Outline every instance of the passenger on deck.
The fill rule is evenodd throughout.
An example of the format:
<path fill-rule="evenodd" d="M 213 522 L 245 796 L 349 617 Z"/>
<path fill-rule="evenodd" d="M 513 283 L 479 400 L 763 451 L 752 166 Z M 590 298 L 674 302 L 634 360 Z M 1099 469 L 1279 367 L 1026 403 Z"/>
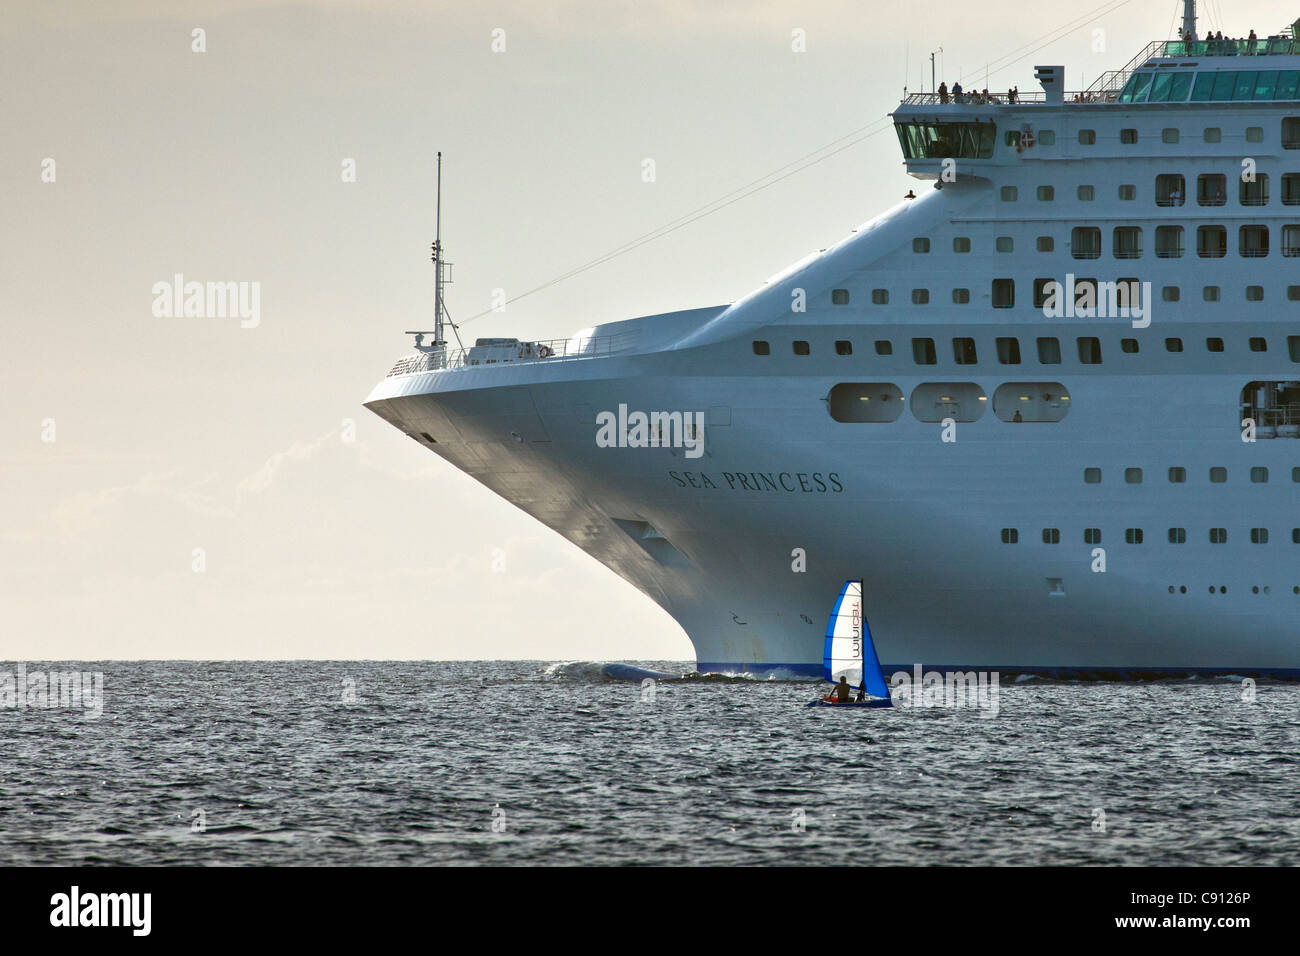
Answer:
<path fill-rule="evenodd" d="M 1012 421 L 1015 423 L 1022 423 L 1023 419 L 1022 414 L 1018 408 L 1014 413 Z"/>
<path fill-rule="evenodd" d="M 953 83 L 952 92 L 955 102 L 960 103 L 964 102 L 963 97 L 963 90 L 959 81 Z"/>
<path fill-rule="evenodd" d="M 1018 87 L 1014 87 L 1008 90 L 1007 99 L 1008 104 L 1015 105 L 1018 101 Z"/>
<path fill-rule="evenodd" d="M 949 97 L 948 88 L 946 82 L 941 82 L 938 91 L 939 100 L 941 104 L 947 104 L 949 101 Z"/>

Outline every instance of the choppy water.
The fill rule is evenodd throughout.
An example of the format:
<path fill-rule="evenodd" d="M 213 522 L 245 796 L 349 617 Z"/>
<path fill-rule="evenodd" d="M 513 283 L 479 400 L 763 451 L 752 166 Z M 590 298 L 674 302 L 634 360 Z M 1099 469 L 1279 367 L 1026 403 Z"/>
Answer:
<path fill-rule="evenodd" d="M 1254 703 L 1244 703 L 1241 682 L 1224 678 L 1137 683 L 1006 682 L 1001 687 L 997 717 L 971 708 L 843 711 L 805 707 L 817 684 L 698 676 L 656 684 L 651 700 L 639 684 L 606 679 L 599 664 L 499 663 L 111 663 L 79 666 L 104 672 L 105 707 L 98 721 L 64 710 L 0 710 L 0 864 L 824 864 L 839 852 L 845 861 L 879 864 L 1300 864 L 1299 684 L 1262 682 Z"/>

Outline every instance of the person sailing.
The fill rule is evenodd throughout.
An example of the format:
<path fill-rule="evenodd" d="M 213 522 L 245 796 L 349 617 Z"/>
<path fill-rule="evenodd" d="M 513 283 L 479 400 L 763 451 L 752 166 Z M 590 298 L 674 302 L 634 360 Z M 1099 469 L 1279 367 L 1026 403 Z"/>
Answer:
<path fill-rule="evenodd" d="M 833 698 L 835 703 L 847 703 L 851 702 L 851 688 L 845 675 L 841 675 L 839 682 L 832 690 L 832 694 L 827 696 L 827 700 Z"/>

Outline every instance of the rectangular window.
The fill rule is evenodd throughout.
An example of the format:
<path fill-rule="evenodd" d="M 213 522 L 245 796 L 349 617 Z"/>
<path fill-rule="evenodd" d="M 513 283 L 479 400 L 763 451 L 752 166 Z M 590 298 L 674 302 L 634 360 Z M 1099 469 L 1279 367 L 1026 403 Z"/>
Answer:
<path fill-rule="evenodd" d="M 954 304 L 968 304 L 970 300 L 970 294 L 969 289 L 961 288 L 956 288 L 952 290 L 952 300 Z"/>
<path fill-rule="evenodd" d="M 1091 185 L 1079 185 L 1077 191 L 1077 196 L 1079 200 L 1089 202 L 1094 200 L 1095 196 L 1095 188 Z"/>
<path fill-rule="evenodd" d="M 1121 349 L 1124 354 L 1138 354 L 1140 350 L 1140 346 L 1138 340 L 1133 338 L 1121 338 Z"/>
<path fill-rule="evenodd" d="M 1240 204 L 1244 206 L 1267 206 L 1269 201 L 1269 175 L 1264 173 L 1257 173 L 1251 181 L 1242 180 L 1239 184 L 1239 194 Z"/>
<path fill-rule="evenodd" d="M 1209 127 L 1204 129 L 1204 141 L 1207 143 L 1217 143 L 1221 142 L 1222 136 L 1221 128 L 1217 127 Z M 1198 77 L 1198 85 L 1199 87 L 1201 77 L 1207 77 L 1211 74 L 1200 74 Z"/>
<path fill-rule="evenodd" d="M 1037 238 L 1037 251 L 1041 253 L 1049 253 L 1054 251 L 1054 238 L 1050 236 L 1041 236 Z"/>
<path fill-rule="evenodd" d="M 1009 278 L 992 279 L 992 299 L 994 308 L 1012 308 L 1015 303 L 1015 293 L 1014 280 Z"/>
<path fill-rule="evenodd" d="M 1168 478 L 1170 483 L 1186 483 L 1186 471 L 1185 467 L 1175 466 L 1168 469 Z"/>
<path fill-rule="evenodd" d="M 1101 256 L 1101 233 L 1099 227 L 1074 227 L 1072 231 L 1071 249 L 1073 258 L 1078 259 L 1095 259 Z"/>
<path fill-rule="evenodd" d="M 1268 530 L 1265 528 L 1251 528 L 1251 542 L 1254 544 L 1267 544 L 1269 539 Z"/>
<path fill-rule="evenodd" d="M 1176 128 L 1164 128 L 1162 131 L 1162 142 L 1166 144 L 1177 144 L 1180 140 L 1180 131 Z"/>
<path fill-rule="evenodd" d="M 1264 300 L 1264 291 L 1263 286 L 1255 285 L 1246 286 L 1246 297 L 1247 301 L 1256 302 Z"/>
<path fill-rule="evenodd" d="M 1181 338 L 1173 337 L 1166 337 L 1165 342 L 1167 351 L 1173 353 L 1181 353 L 1183 350 L 1183 344 Z"/>
<path fill-rule="evenodd" d="M 1142 231 L 1140 227 L 1115 227 L 1113 231 L 1113 253 L 1115 258 L 1124 259 L 1134 259 L 1141 258 L 1142 252 Z"/>
<path fill-rule="evenodd" d="M 849 290 L 845 289 L 832 289 L 832 304 L 837 305 L 845 305 L 849 304 Z"/>
<path fill-rule="evenodd" d="M 1094 467 L 1085 468 L 1084 477 L 1085 483 L 1093 484 L 1097 484 L 1101 483 L 1102 477 L 1102 472 L 1100 468 Z"/>
<path fill-rule="evenodd" d="M 1143 544 L 1143 530 L 1139 528 L 1128 528 L 1125 532 L 1125 539 L 1127 544 Z"/>
<path fill-rule="evenodd" d="M 1180 300 L 1180 287 L 1176 286 L 1164 286 L 1162 289 L 1162 300 L 1166 302 L 1176 302 Z"/>
<path fill-rule="evenodd" d="M 1211 528 L 1209 531 L 1209 540 L 1211 544 L 1224 544 L 1227 540 L 1227 531 L 1223 528 Z"/>
<path fill-rule="evenodd" d="M 852 342 L 845 340 L 837 340 L 835 343 L 836 354 L 843 356 L 852 355 Z"/>
<path fill-rule="evenodd" d="M 888 304 L 889 300 L 889 292 L 885 289 L 872 289 L 872 303 L 878 305 Z"/>
<path fill-rule="evenodd" d="M 1140 484 L 1143 480 L 1142 468 L 1131 468 L 1125 468 L 1125 482 L 1129 484 Z"/>
<path fill-rule="evenodd" d="M 936 365 L 936 353 L 934 339 L 926 337 L 912 338 L 914 360 L 917 365 Z"/>
<path fill-rule="evenodd" d="M 971 250 L 971 240 L 967 237 L 955 237 L 953 240 L 953 249 L 954 253 L 969 253 Z"/>
<path fill-rule="evenodd" d="M 1281 252 L 1284 257 L 1300 257 L 1300 225 L 1290 224 L 1282 226 L 1282 247 Z"/>
<path fill-rule="evenodd" d="M 1123 201 L 1128 201 L 1135 200 L 1137 192 L 1135 185 L 1129 184 L 1121 184 L 1118 188 L 1118 198 Z"/>
<path fill-rule="evenodd" d="M 757 340 L 752 342 L 753 353 L 758 356 L 766 356 L 770 355 L 770 344 L 766 341 Z"/>
<path fill-rule="evenodd" d="M 1084 536 L 1085 543 L 1091 545 L 1099 545 L 1102 540 L 1102 534 L 1100 529 L 1096 528 L 1085 529 Z"/>
<path fill-rule="evenodd" d="M 930 242 L 929 238 L 923 237 L 917 237 L 913 239 L 913 252 L 919 254 L 926 254 L 930 252 Z"/>
<path fill-rule="evenodd" d="M 1051 146 L 1055 144 L 1055 134 L 1053 130 L 1048 129 L 1039 131 L 1038 136 L 1038 144 L 1041 146 Z"/>
<path fill-rule="evenodd" d="M 1269 478 L 1269 472 L 1267 467 L 1263 466 L 1252 466 L 1250 473 L 1250 479 L 1252 483 L 1267 483 Z"/>
<path fill-rule="evenodd" d="M 1002 202 L 1016 202 L 1018 199 L 1018 190 L 1016 186 L 1002 186 L 1000 193 Z"/>
<path fill-rule="evenodd" d="M 1049 202 L 1054 200 L 1054 187 L 1047 185 L 1041 185 L 1037 187 L 1037 197 L 1039 201 Z"/>
<path fill-rule="evenodd" d="M 1060 544 L 1060 531 L 1056 528 L 1044 528 L 1042 531 L 1042 539 L 1044 544 Z"/>
<path fill-rule="evenodd" d="M 792 348 L 795 355 L 806 356 L 810 354 L 810 346 L 807 341 L 799 340 L 792 341 Z"/>
<path fill-rule="evenodd" d="M 1037 342 L 1038 355 L 1040 364 L 1049 365 L 1061 364 L 1061 354 L 1059 340 L 1055 337 L 1038 337 Z"/>
<path fill-rule="evenodd" d="M 1002 543 L 1007 544 L 1014 544 L 1018 542 L 1018 529 L 1010 528 L 1003 528 L 1001 531 L 1001 535 Z"/>
<path fill-rule="evenodd" d="M 1094 145 L 1096 141 L 1096 135 L 1094 130 L 1088 129 L 1081 129 L 1078 133 L 1078 142 L 1082 145 Z"/>
<path fill-rule="evenodd" d="M 1010 365 L 1019 365 L 1021 361 L 1018 338 L 1012 337 L 998 337 L 996 341 L 999 364 Z"/>
<path fill-rule="evenodd" d="M 1057 295 L 1061 294 L 1058 281 L 1053 278 L 1036 278 L 1033 283 L 1033 299 L 1034 307 L 1040 309 L 1045 307 L 1051 294 L 1055 291 Z"/>
<path fill-rule="evenodd" d="M 952 340 L 955 363 L 959 365 L 972 365 L 977 364 L 977 352 L 974 339 L 967 337 L 957 337 Z"/>
<path fill-rule="evenodd" d="M 1216 302 L 1220 301 L 1220 287 L 1216 286 L 1205 286 L 1203 289 L 1203 295 L 1204 301 L 1211 302 Z"/>
<path fill-rule="evenodd" d="M 1300 117 L 1287 117 L 1282 120 L 1281 134 L 1282 146 L 1286 149 L 1300 149 Z"/>
<path fill-rule="evenodd" d="M 1287 337 L 1288 349 L 1290 360 L 1294 363 L 1300 363 L 1300 335 L 1291 335 Z"/>
<path fill-rule="evenodd" d="M 1120 144 L 1136 144 L 1138 141 L 1138 134 L 1136 129 L 1132 128 L 1124 128 L 1120 130 Z"/>
<path fill-rule="evenodd" d="M 1286 205 L 1300 205 L 1300 173 L 1287 173 L 1282 176 L 1281 202 Z"/>
<path fill-rule="evenodd" d="M 1226 255 L 1227 243 L 1226 227 L 1214 225 L 1203 225 L 1197 227 L 1197 247 L 1198 255 L 1203 258 L 1222 258 Z"/>
<path fill-rule="evenodd" d="M 1008 253 L 1013 251 L 1014 247 L 1014 243 L 1012 237 L 996 237 L 996 250 L 1000 253 Z"/>
<path fill-rule="evenodd" d="M 1200 174 L 1197 181 L 1197 201 L 1200 206 L 1221 206 L 1227 203 L 1226 176 L 1222 174 Z"/>
<path fill-rule="evenodd" d="M 1249 337 L 1249 345 L 1250 351 L 1262 353 L 1267 351 L 1267 340 L 1263 337 Z"/>
<path fill-rule="evenodd" d="M 912 303 L 918 305 L 924 305 L 929 303 L 929 290 L 925 289 L 912 289 Z"/>
<path fill-rule="evenodd" d="M 1222 353 L 1224 350 L 1224 343 L 1222 338 L 1218 337 L 1207 337 L 1206 342 L 1207 351 L 1214 353 Z"/>
<path fill-rule="evenodd" d="M 888 340 L 875 340 L 874 345 L 875 351 L 877 355 L 885 356 L 892 355 L 892 342 Z"/>
<path fill-rule="evenodd" d="M 1239 252 L 1242 257 L 1249 258 L 1260 258 L 1267 257 L 1269 249 L 1269 234 L 1267 225 L 1244 225 L 1239 228 Z"/>
<path fill-rule="evenodd" d="M 1155 193 L 1157 206 L 1166 207 L 1180 206 L 1184 204 L 1186 196 L 1185 177 L 1180 174 L 1161 174 L 1156 177 Z"/>
<path fill-rule="evenodd" d="M 1102 360 L 1099 338 L 1095 337 L 1078 337 L 1077 342 L 1079 361 L 1083 364 L 1101 364 Z"/>
<path fill-rule="evenodd" d="M 1181 544 L 1186 543 L 1186 530 L 1183 528 L 1170 528 L 1168 532 L 1168 539 L 1171 544 Z"/>
<path fill-rule="evenodd" d="M 1184 253 L 1184 227 L 1174 225 L 1157 226 L 1155 236 L 1155 255 L 1159 258 L 1181 258 Z"/>
<path fill-rule="evenodd" d="M 1227 479 L 1227 468 L 1220 466 L 1216 466 L 1209 469 L 1209 479 L 1211 483 L 1226 483 Z"/>

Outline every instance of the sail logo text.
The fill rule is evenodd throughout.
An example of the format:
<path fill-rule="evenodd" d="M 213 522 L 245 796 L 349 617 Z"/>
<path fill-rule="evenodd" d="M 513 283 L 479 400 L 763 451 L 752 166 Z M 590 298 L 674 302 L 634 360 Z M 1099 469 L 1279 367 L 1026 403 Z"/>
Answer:
<path fill-rule="evenodd" d="M 50 924 L 55 927 L 130 927 L 135 937 L 148 936 L 151 931 L 151 893 L 81 893 L 78 886 L 73 885 L 68 893 L 56 893 L 51 898 Z"/>
<path fill-rule="evenodd" d="M 1064 284 L 1054 280 L 1046 282 L 1042 291 L 1042 312 L 1046 318 L 1117 318 L 1130 319 L 1133 329 L 1149 328 L 1151 321 L 1151 281 L 1123 280 L 1115 282 L 1087 279 L 1079 281 L 1073 273 L 1067 273 Z"/>
<path fill-rule="evenodd" d="M 704 412 L 630 411 L 625 403 L 620 403 L 617 413 L 608 410 L 599 412 L 596 416 L 597 431 L 595 444 L 602 448 L 657 448 L 662 447 L 685 448 L 685 458 L 696 459 L 704 454 Z"/>
<path fill-rule="evenodd" d="M 922 665 L 917 663 L 912 672 L 898 671 L 890 677 L 891 693 L 896 706 L 924 708 L 939 707 L 976 707 L 985 711 L 985 716 L 997 716 L 999 709 L 999 672 L 951 671 L 944 673 L 933 671 L 922 673 Z"/>

